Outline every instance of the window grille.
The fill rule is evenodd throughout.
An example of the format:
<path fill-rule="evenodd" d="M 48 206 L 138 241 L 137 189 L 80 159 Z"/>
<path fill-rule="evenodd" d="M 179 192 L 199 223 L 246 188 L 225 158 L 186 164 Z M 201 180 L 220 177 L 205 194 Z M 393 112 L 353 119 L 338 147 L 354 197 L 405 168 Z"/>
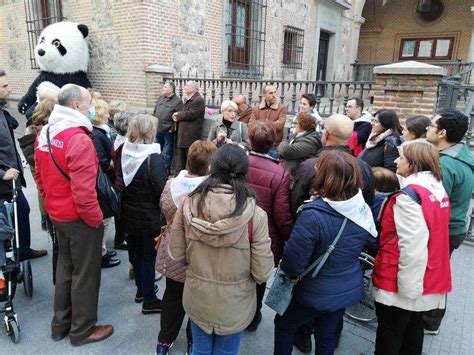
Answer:
<path fill-rule="evenodd" d="M 39 35 L 44 28 L 50 24 L 64 20 L 61 0 L 25 0 L 24 3 L 25 7 L 27 31 L 28 37 L 31 69 L 39 69 L 39 68 L 35 60 L 34 50 L 36 46 Z"/>
<path fill-rule="evenodd" d="M 226 6 L 225 33 L 227 52 L 224 74 L 229 76 L 250 77 L 262 77 L 264 70 L 265 32 L 267 0 L 227 0 Z"/>
<path fill-rule="evenodd" d="M 300 29 L 290 26 L 285 26 L 284 29 L 283 59 L 283 67 L 288 68 L 302 69 L 303 54 L 304 42 L 304 30 Z"/>

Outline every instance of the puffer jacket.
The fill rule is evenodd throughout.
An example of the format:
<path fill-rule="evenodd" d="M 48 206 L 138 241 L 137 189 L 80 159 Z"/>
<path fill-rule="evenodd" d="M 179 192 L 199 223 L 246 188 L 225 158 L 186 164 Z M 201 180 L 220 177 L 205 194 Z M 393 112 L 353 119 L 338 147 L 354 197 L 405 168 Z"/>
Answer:
<path fill-rule="evenodd" d="M 171 230 L 169 249 L 172 259 L 185 262 L 187 269 L 183 297 L 183 306 L 190 319 L 208 334 L 226 335 L 236 333 L 245 329 L 253 319 L 256 309 L 256 299 L 255 284 L 267 281 L 273 269 L 273 264 L 266 213 L 256 205 L 254 199 L 249 198 L 242 214 L 234 217 L 226 217 L 235 209 L 235 196 L 230 185 L 223 185 L 211 190 L 207 195 L 203 209 L 205 216 L 198 214 L 197 203 L 199 195 L 195 195 L 186 200 L 176 214 Z M 252 228 L 251 238 L 249 238 L 248 227 L 250 221 Z"/>
<path fill-rule="evenodd" d="M 295 136 L 295 138 L 290 141 L 282 141 L 278 147 L 278 152 L 284 163 L 285 170 L 289 172 L 293 175 L 301 162 L 310 157 L 315 156 L 322 146 L 320 133 L 315 131 L 307 131 Z"/>
<path fill-rule="evenodd" d="M 399 156 L 398 146 L 402 143 L 402 138 L 394 135 L 390 135 L 382 140 L 375 146 L 371 148 L 365 148 L 358 157 L 372 167 L 383 167 L 395 172 L 397 167 L 395 161 Z"/>
<path fill-rule="evenodd" d="M 164 224 L 159 203 L 162 192 L 166 182 L 166 171 L 163 158 L 160 154 L 151 154 L 148 158 L 144 160 L 130 184 L 126 186 L 122 194 L 121 217 L 129 233 L 141 233 L 158 235 L 161 227 Z"/>
<path fill-rule="evenodd" d="M 358 258 L 368 239 L 371 235 L 364 229 L 348 219 L 346 226 L 332 253 L 329 257 L 317 276 L 313 278 L 310 272 L 294 288 L 293 297 L 298 303 L 322 311 L 333 311 L 356 304 L 361 300 L 364 294 L 362 270 Z M 344 217 L 327 204 L 323 199 L 318 198 L 305 205 L 299 215 L 290 238 L 285 246 L 280 266 L 282 271 L 291 276 L 296 276 L 303 272 L 320 255 L 324 254 L 335 238 L 343 222 Z"/>
<path fill-rule="evenodd" d="M 257 204 L 267 213 L 268 219 L 268 226 L 270 237 L 272 241 L 272 251 L 274 255 L 275 266 L 278 265 L 285 242 L 289 238 L 293 224 L 293 220 L 290 211 L 290 181 L 288 173 L 271 157 L 253 152 L 249 153 L 249 170 L 246 179 L 249 185 L 254 189 L 257 194 Z"/>

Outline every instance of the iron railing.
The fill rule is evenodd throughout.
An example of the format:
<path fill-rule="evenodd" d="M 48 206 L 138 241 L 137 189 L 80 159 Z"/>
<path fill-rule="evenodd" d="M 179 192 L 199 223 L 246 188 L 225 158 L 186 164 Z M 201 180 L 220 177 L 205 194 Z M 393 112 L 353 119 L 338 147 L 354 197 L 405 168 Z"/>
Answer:
<path fill-rule="evenodd" d="M 458 60 L 454 61 L 438 61 L 426 62 L 424 63 L 440 66 L 447 69 L 447 77 L 459 77 L 459 80 L 467 84 L 470 82 L 472 70 L 474 67 L 474 62 L 462 62 L 462 60 Z M 356 60 L 355 62 L 351 64 L 353 71 L 353 80 L 358 81 L 370 81 L 374 80 L 373 71 L 374 67 L 394 63 L 392 62 L 360 62 Z"/>
<path fill-rule="evenodd" d="M 289 80 L 281 79 L 241 79 L 227 78 L 188 77 L 179 76 L 177 77 L 164 77 L 164 81 L 171 80 L 176 84 L 177 92 L 182 98 L 183 94 L 183 88 L 186 82 L 190 80 L 197 81 L 200 87 L 200 92 L 204 99 L 207 106 L 212 107 L 220 107 L 221 103 L 227 99 L 232 100 L 236 95 L 241 94 L 245 96 L 250 105 L 254 106 L 263 100 L 263 88 L 267 85 L 274 85 L 281 102 L 286 105 L 289 114 L 295 114 L 298 110 L 299 102 L 301 95 L 305 93 L 316 95 L 316 108 L 322 117 L 327 117 L 334 113 L 343 113 L 345 105 L 350 97 L 359 97 L 365 101 L 367 108 L 371 103 L 373 82 L 337 81 Z"/>

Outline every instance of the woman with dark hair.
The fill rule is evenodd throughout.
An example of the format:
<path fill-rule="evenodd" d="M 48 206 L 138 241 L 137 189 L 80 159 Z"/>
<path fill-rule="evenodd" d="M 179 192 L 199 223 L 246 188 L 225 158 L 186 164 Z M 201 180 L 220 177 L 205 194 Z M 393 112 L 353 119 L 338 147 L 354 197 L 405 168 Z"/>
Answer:
<path fill-rule="evenodd" d="M 293 175 L 301 162 L 307 158 L 315 156 L 316 154 L 322 146 L 321 139 L 321 134 L 315 130 L 317 124 L 315 118 L 308 113 L 298 113 L 296 120 L 296 126 L 294 132 L 295 134 L 293 139 L 281 142 L 278 147 L 278 152 L 283 161 L 285 169 Z"/>
<path fill-rule="evenodd" d="M 427 117 L 423 115 L 417 115 L 419 116 L 414 116 L 406 119 L 405 124 L 406 128 L 402 130 L 405 141 L 409 141 L 421 138 L 426 138 L 427 128 L 431 123 L 431 120 Z"/>
<path fill-rule="evenodd" d="M 375 349 L 375 354 L 422 354 L 424 332 L 423 327 L 423 312 L 435 309 L 444 309 L 446 304 L 446 294 L 451 291 L 451 279 L 449 245 L 450 202 L 442 183 L 438 150 L 431 144 L 422 140 L 405 142 L 400 149 L 400 156 L 397 160 L 397 173 L 405 178 L 403 182 L 404 187 L 400 192 L 393 195 L 384 205 L 381 220 L 380 248 L 376 257 L 372 276 L 373 280 L 375 305 L 378 322 Z"/>
<path fill-rule="evenodd" d="M 291 302 L 285 313 L 275 318 L 274 353 L 288 355 L 292 352 L 294 335 L 299 327 L 310 323 L 314 325 L 316 345 L 315 354 L 333 354 L 335 348 L 337 331 L 346 307 L 356 304 L 364 297 L 363 275 L 358 258 L 368 239 L 378 236 L 369 206 L 365 202 L 361 191 L 362 179 L 356 158 L 345 152 L 329 150 L 321 153 L 317 163 L 317 174 L 312 186 L 318 195 L 314 200 L 304 205 L 298 216 L 290 238 L 286 243 L 279 269 L 290 277 L 297 277 L 320 256 L 324 254 L 339 235 L 334 249 L 316 276 L 312 276 L 312 270 L 295 285 Z"/>
<path fill-rule="evenodd" d="M 402 143 L 402 128 L 399 122 L 399 118 L 395 111 L 382 109 L 376 112 L 372 121 L 372 131 L 366 144 L 365 148 L 359 156 L 359 158 L 363 160 L 372 167 L 383 167 L 395 172 L 396 168 L 395 160 L 397 159 L 399 155 L 397 147 Z"/>
<path fill-rule="evenodd" d="M 276 138 L 275 131 L 270 123 L 258 121 L 251 126 L 249 136 L 251 147 L 251 151 L 249 154 L 249 171 L 246 178 L 248 183 L 256 192 L 258 206 L 262 208 L 266 213 L 268 217 L 268 228 L 271 241 L 271 249 L 273 253 L 275 266 L 279 263 L 285 241 L 289 238 L 293 222 L 290 210 L 290 180 L 289 175 L 281 165 L 268 154 L 269 150 L 273 145 Z M 263 283 L 257 286 L 257 307 L 254 318 L 246 331 L 255 332 L 262 318 L 261 312 L 262 302 L 267 284 Z"/>
<path fill-rule="evenodd" d="M 245 181 L 249 165 L 247 156 L 244 150 L 234 144 L 227 144 L 218 149 L 211 159 L 210 176 L 197 187 L 182 204 L 175 216 L 171 230 L 169 249 L 170 255 L 173 259 L 186 263 L 187 269 L 183 295 L 183 306 L 191 321 L 193 341 L 193 354 L 238 354 L 242 332 L 250 323 L 255 313 L 256 297 L 255 284 L 265 282 L 271 274 L 273 263 L 268 234 L 267 218 L 265 212 L 256 205 L 255 194 Z"/>
<path fill-rule="evenodd" d="M 162 355 L 167 354 L 177 337 L 184 319 L 185 313 L 182 302 L 183 293 L 186 271 L 186 267 L 181 263 L 172 260 L 168 253 L 169 235 L 168 229 L 163 237 L 159 246 L 156 264 L 156 270 L 166 277 L 166 287 L 162 301 L 162 310 L 160 320 L 160 332 L 158 336 L 158 341 L 156 355 Z M 161 196 L 160 206 L 168 224 L 172 223 L 176 211 L 181 205 L 183 199 L 203 182 L 208 177 L 210 159 L 217 149 L 216 145 L 209 141 L 198 140 L 191 145 L 188 152 L 187 161 L 187 166 L 189 170 L 183 170 L 174 178 L 168 180 Z M 188 355 L 192 353 L 192 338 L 190 322 L 188 322 L 186 329 L 188 345 L 187 350 Z"/>

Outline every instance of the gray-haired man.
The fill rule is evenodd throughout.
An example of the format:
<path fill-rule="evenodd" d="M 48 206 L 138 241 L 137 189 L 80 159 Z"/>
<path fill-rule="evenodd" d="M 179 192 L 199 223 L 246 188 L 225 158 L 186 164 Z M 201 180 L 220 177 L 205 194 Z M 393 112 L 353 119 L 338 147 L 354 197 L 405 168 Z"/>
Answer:
<path fill-rule="evenodd" d="M 185 102 L 182 110 L 173 114 L 172 119 L 176 122 L 178 122 L 177 137 L 177 161 L 175 167 L 175 173 L 179 173 L 180 170 L 185 169 L 186 165 L 188 148 L 195 141 L 201 138 L 202 129 L 204 121 L 205 108 L 205 104 L 203 99 L 199 93 L 199 87 L 197 82 L 193 81 L 189 81 L 184 85 Z"/>

